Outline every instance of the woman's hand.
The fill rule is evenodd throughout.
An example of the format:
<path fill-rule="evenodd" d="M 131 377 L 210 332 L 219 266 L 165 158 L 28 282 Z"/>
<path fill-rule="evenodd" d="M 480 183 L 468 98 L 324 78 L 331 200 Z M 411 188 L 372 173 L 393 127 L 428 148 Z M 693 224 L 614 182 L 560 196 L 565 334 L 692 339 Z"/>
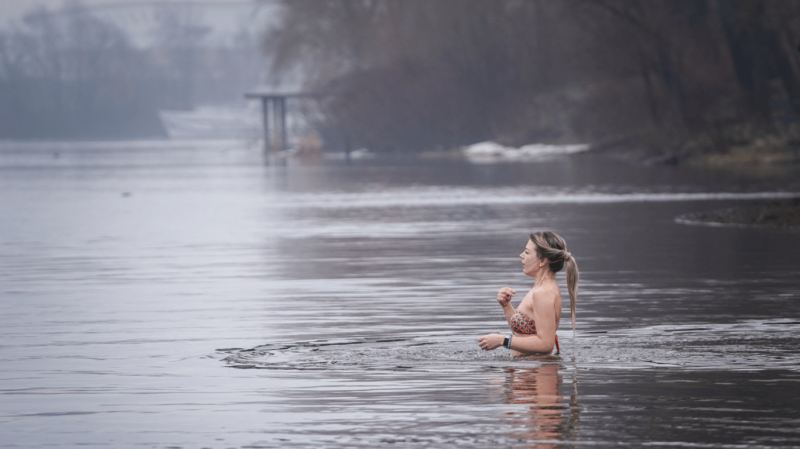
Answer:
<path fill-rule="evenodd" d="M 483 350 L 493 350 L 502 345 L 507 335 L 495 334 L 489 334 L 483 336 L 478 339 L 479 345 Z"/>
<path fill-rule="evenodd" d="M 497 301 L 501 306 L 505 306 L 509 303 L 516 292 L 512 289 L 508 287 L 502 287 L 498 292 L 496 297 Z"/>

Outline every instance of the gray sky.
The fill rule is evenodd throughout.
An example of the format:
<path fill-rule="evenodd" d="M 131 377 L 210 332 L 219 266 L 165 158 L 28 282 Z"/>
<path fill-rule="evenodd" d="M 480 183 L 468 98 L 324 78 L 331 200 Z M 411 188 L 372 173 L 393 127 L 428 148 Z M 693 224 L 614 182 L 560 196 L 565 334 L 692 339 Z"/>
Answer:
<path fill-rule="evenodd" d="M 0 0 L 0 28 L 5 28 L 10 23 L 20 18 L 27 12 L 39 6 L 43 6 L 49 9 L 58 9 L 62 7 L 66 0 Z M 158 0 L 157 2 L 153 0 L 82 0 L 79 2 L 87 6 L 102 5 L 114 5 L 144 3 L 165 3 L 169 2 L 186 3 L 241 3 L 248 0 Z"/>
<path fill-rule="evenodd" d="M 204 37 L 204 44 L 227 46 L 243 31 L 254 33 L 269 25 L 274 9 L 268 7 L 269 2 L 250 0 L 81 0 L 81 4 L 96 11 L 100 19 L 119 27 L 123 30 L 134 46 L 144 48 L 154 45 L 153 23 L 146 20 L 141 20 L 141 16 L 135 13 L 131 16 L 131 11 L 145 11 L 159 5 L 167 3 L 189 5 L 204 5 L 198 10 L 194 10 L 198 15 L 194 16 L 196 21 L 210 29 L 210 33 Z M 56 11 L 64 6 L 66 0 L 0 0 L 0 31 L 19 21 L 24 15 L 37 7 L 43 7 Z"/>

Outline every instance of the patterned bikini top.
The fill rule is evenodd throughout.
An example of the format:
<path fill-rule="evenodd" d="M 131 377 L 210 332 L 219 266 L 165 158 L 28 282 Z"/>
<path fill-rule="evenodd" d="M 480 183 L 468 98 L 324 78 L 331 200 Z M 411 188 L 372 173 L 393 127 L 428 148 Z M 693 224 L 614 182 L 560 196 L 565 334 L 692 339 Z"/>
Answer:
<path fill-rule="evenodd" d="M 511 319 L 511 326 L 513 331 L 520 334 L 526 334 L 531 335 L 536 334 L 536 326 L 534 320 L 523 314 L 518 311 L 517 310 Z"/>
<path fill-rule="evenodd" d="M 518 311 L 517 310 L 511 319 L 511 327 L 514 333 L 531 335 L 536 334 L 536 326 L 534 320 L 523 314 Z M 556 354 L 560 354 L 560 348 L 557 335 L 555 335 L 555 344 Z"/>

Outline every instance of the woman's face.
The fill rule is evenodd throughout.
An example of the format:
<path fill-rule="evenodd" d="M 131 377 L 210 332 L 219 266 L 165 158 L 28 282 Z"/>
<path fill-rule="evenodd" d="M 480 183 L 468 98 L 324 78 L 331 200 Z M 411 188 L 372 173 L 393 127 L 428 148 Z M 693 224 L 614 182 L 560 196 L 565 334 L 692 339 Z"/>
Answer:
<path fill-rule="evenodd" d="M 524 274 L 530 277 L 535 277 L 536 273 L 541 269 L 544 261 L 537 255 L 533 242 L 529 240 L 524 250 L 519 256 L 522 261 L 523 269 Z"/>

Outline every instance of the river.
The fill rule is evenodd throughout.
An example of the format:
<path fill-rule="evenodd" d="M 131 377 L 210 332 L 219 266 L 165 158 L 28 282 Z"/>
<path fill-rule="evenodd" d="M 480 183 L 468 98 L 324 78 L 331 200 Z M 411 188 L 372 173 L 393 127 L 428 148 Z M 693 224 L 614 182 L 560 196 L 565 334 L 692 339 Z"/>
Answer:
<path fill-rule="evenodd" d="M 532 161 L 476 164 L 458 160 L 374 159 L 265 165 L 257 147 L 231 142 L 0 143 L 0 446 L 21 448 L 97 446 L 162 448 L 343 447 L 626 447 L 800 447 L 800 231 L 676 224 L 677 215 L 800 194 L 798 170 L 781 177 L 749 177 L 671 167 L 640 167 L 589 154 Z M 506 350 L 480 351 L 477 336 L 508 329 L 493 295 L 503 285 L 523 292 L 531 286 L 517 259 L 530 231 L 550 229 L 563 236 L 581 271 L 576 336 L 570 329 L 565 287 L 564 316 L 559 332 L 562 354 L 512 359 Z"/>

